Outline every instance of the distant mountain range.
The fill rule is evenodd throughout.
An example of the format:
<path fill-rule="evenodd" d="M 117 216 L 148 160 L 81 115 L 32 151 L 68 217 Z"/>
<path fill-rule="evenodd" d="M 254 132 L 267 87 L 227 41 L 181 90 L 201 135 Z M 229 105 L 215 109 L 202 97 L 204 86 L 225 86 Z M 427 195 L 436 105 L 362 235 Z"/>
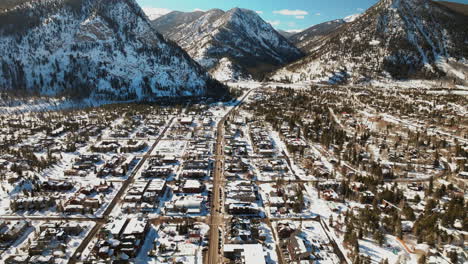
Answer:
<path fill-rule="evenodd" d="M 10 1 L 1 5 L 0 16 L 0 89 L 23 94 L 66 95 L 74 97 L 85 97 L 108 98 L 119 100 L 148 99 L 163 96 L 183 96 L 204 95 L 220 86 L 183 50 L 175 44 L 166 41 L 151 25 L 145 14 L 134 0 L 78 0 Z"/>
<path fill-rule="evenodd" d="M 42 1 L 20 0 L 5 0 L 0 3 L 0 91 L 10 91 L 21 94 L 62 95 L 77 97 L 92 97 L 119 100 L 147 99 L 164 96 L 186 96 L 224 93 L 225 89 L 216 79 L 221 81 L 254 79 L 293 82 L 307 81 L 333 83 L 367 83 L 373 80 L 397 80 L 426 79 L 465 85 L 468 83 L 468 5 L 426 0 L 382 0 L 362 14 L 323 23 L 297 33 L 277 31 L 254 11 L 237 8 L 226 11 L 215 9 L 204 12 L 171 12 L 151 22 L 134 0 L 54 0 Z"/>
<path fill-rule="evenodd" d="M 270 79 L 288 81 L 314 81 L 335 83 L 352 82 L 365 82 L 376 79 L 424 79 L 445 81 L 451 83 L 466 84 L 468 79 L 468 18 L 465 13 L 467 5 L 431 1 L 427 0 L 382 0 L 353 21 L 345 24 L 340 21 L 329 23 L 330 27 L 319 25 L 315 27 L 324 28 L 324 34 L 307 34 L 314 31 L 314 27 L 290 38 L 309 55 L 287 66 L 273 74 Z"/>
<path fill-rule="evenodd" d="M 214 77 L 223 80 L 256 78 L 261 79 L 266 73 L 302 57 L 302 53 L 284 37 L 277 32 L 271 25 L 263 20 L 256 12 L 245 9 L 235 8 L 225 12 L 219 9 L 215 9 L 204 12 L 183 13 L 179 12 L 172 12 L 153 21 L 153 27 L 166 37 L 174 41 L 187 51 L 195 60 L 212 73 Z"/>
<path fill-rule="evenodd" d="M 325 22 L 311 27 L 305 30 L 293 35 L 289 37 L 289 40 L 299 48 L 300 48 L 306 53 L 313 49 L 315 46 L 316 41 L 336 30 L 337 28 L 346 23 L 343 19 L 336 20 Z"/>
<path fill-rule="evenodd" d="M 286 38 L 289 39 L 293 36 L 303 31 L 304 30 L 297 30 L 285 31 L 280 29 L 276 29 L 278 32 L 279 33 Z"/>

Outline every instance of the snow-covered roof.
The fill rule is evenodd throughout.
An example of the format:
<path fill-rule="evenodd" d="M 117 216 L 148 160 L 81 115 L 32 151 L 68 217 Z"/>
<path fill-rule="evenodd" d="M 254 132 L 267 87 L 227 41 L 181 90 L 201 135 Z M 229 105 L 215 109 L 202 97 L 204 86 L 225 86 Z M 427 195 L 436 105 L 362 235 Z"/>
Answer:
<path fill-rule="evenodd" d="M 132 218 L 127 225 L 127 226 L 124 233 L 126 235 L 139 233 L 143 233 L 145 230 L 146 226 L 146 222 L 144 221 L 139 220 L 135 218 Z"/>
<path fill-rule="evenodd" d="M 228 244 L 224 246 L 224 252 L 233 252 L 237 250 L 241 250 L 241 256 L 243 257 L 244 261 L 245 264 L 265 264 L 265 254 L 263 250 L 263 248 L 261 244 L 246 244 L 242 245 L 238 244 Z"/>

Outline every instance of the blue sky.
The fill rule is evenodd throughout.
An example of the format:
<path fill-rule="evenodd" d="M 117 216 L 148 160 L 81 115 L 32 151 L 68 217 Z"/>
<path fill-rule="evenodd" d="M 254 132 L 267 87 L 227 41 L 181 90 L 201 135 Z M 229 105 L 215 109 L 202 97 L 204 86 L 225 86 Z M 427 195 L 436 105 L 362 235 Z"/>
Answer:
<path fill-rule="evenodd" d="M 246 8 L 257 11 L 264 20 L 269 22 L 276 28 L 287 30 L 294 30 L 305 29 L 313 25 L 323 22 L 344 17 L 361 12 L 378 2 L 378 0 L 278 0 L 183 0 L 136 0 L 145 10 L 148 13 L 164 14 L 172 10 L 183 11 L 187 12 L 197 10 L 208 10 L 214 8 L 218 8 L 226 10 L 236 7 Z M 456 0 L 457 2 L 466 3 L 468 4 L 468 0 Z"/>

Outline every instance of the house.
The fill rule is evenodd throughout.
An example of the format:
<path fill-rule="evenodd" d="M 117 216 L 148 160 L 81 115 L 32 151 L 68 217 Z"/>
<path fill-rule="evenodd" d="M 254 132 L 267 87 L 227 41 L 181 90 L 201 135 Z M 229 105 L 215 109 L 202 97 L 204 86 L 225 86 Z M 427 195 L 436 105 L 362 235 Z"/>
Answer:
<path fill-rule="evenodd" d="M 127 219 L 119 219 L 112 222 L 105 226 L 105 229 L 115 238 L 119 238 L 122 234 L 125 227 L 127 223 Z"/>
<path fill-rule="evenodd" d="M 337 201 L 339 200 L 339 196 L 334 190 L 330 189 L 326 190 L 323 190 L 321 194 L 324 199 L 328 201 Z"/>
<path fill-rule="evenodd" d="M 84 214 L 85 212 L 85 207 L 82 205 L 77 205 L 69 204 L 64 207 L 64 213 L 69 214 L 76 214 L 76 213 L 80 214 Z"/>
<path fill-rule="evenodd" d="M 249 168 L 249 165 L 241 160 L 242 159 L 234 159 L 226 161 L 226 171 L 233 173 L 243 173 L 248 172 Z"/>
<path fill-rule="evenodd" d="M 42 189 L 46 191 L 57 192 L 63 192 L 72 190 L 74 187 L 72 183 L 71 182 L 59 181 L 47 181 L 42 184 Z"/>
<path fill-rule="evenodd" d="M 256 190 L 251 184 L 249 181 L 237 181 L 229 183 L 228 187 L 228 191 L 226 193 L 228 198 L 242 202 L 247 202 L 245 203 L 255 202 L 257 199 L 257 195 Z"/>
<path fill-rule="evenodd" d="M 67 222 L 65 223 L 61 223 L 60 226 L 61 229 L 68 234 L 73 236 L 77 236 L 83 231 L 83 227 L 76 223 L 71 223 Z"/>
<path fill-rule="evenodd" d="M 101 161 L 101 156 L 96 154 L 91 154 L 89 155 L 80 155 L 75 161 L 75 162 L 80 163 L 88 162 L 92 163 L 96 163 Z"/>
<path fill-rule="evenodd" d="M 253 203 L 233 203 L 228 205 L 228 210 L 230 214 L 235 215 L 259 215 L 261 211 L 257 204 Z"/>
<path fill-rule="evenodd" d="M 166 181 L 164 180 L 158 179 L 154 179 L 150 181 L 150 182 L 147 186 L 145 192 L 153 192 L 157 194 L 159 196 L 161 196 L 165 194 L 167 187 Z"/>
<path fill-rule="evenodd" d="M 193 117 L 183 117 L 185 118 L 181 118 L 179 122 L 182 125 L 188 125 L 188 126 L 192 125 L 194 121 Z"/>
<path fill-rule="evenodd" d="M 192 169 L 194 170 L 183 170 L 181 174 L 182 179 L 183 178 L 200 179 L 207 177 L 208 175 L 206 170 L 199 170 Z"/>
<path fill-rule="evenodd" d="M 55 198 L 51 197 L 41 196 L 37 197 L 26 197 L 14 198 L 16 199 L 10 201 L 10 207 L 12 211 L 31 210 L 42 210 L 55 206 L 56 204 Z"/>
<path fill-rule="evenodd" d="M 95 198 L 87 198 L 83 201 L 83 205 L 88 208 L 97 209 L 101 207 L 101 201 L 99 199 Z"/>
<path fill-rule="evenodd" d="M 195 180 L 186 180 L 183 185 L 182 188 L 182 192 L 187 193 L 201 193 L 204 191 L 205 187 L 206 186 L 199 181 Z"/>
<path fill-rule="evenodd" d="M 331 189 L 336 191 L 337 190 L 341 187 L 341 183 L 336 181 L 334 181 L 328 180 L 330 181 L 320 182 L 318 184 L 318 189 L 324 191 L 322 190 L 326 190 Z"/>
<path fill-rule="evenodd" d="M 184 170 L 205 170 L 209 168 L 209 162 L 204 160 L 189 160 L 184 163 Z"/>
<path fill-rule="evenodd" d="M 120 144 L 116 141 L 102 141 L 92 146 L 91 149 L 92 151 L 101 153 L 116 152 L 117 152 L 120 146 Z"/>
<path fill-rule="evenodd" d="M 173 172 L 173 169 L 168 167 L 151 166 L 142 172 L 142 177 L 147 178 L 166 178 L 170 176 Z"/>
<path fill-rule="evenodd" d="M 93 249 L 98 258 L 106 259 L 113 256 L 121 255 L 122 253 L 126 255 L 130 258 L 137 256 L 145 240 L 146 236 L 149 232 L 150 224 L 147 220 L 140 220 L 136 218 L 130 219 L 122 219 L 116 220 L 106 225 L 100 235 L 101 240 L 98 241 Z"/>
<path fill-rule="evenodd" d="M 143 150 L 148 146 L 147 143 L 143 142 L 138 142 L 139 141 L 135 142 L 128 142 L 127 145 L 121 147 L 121 152 L 124 153 L 138 152 Z"/>
<path fill-rule="evenodd" d="M 265 257 L 265 253 L 261 244 L 227 244 L 223 246 L 224 253 L 224 257 L 230 259 L 233 263 L 246 264 L 266 264 Z"/>
<path fill-rule="evenodd" d="M 468 172 L 461 172 L 458 174 L 458 178 L 464 179 L 468 179 Z"/>
<path fill-rule="evenodd" d="M 55 263 L 54 257 L 50 255 L 46 256 L 36 255 L 38 256 L 32 256 L 29 261 L 29 263 L 40 264 L 51 264 Z"/>
<path fill-rule="evenodd" d="M 288 223 L 283 223 L 279 222 L 277 226 L 277 231 L 280 238 L 283 239 L 290 238 L 292 234 L 296 231 L 296 228 L 290 224 Z"/>
<path fill-rule="evenodd" d="M 161 159 L 164 165 L 165 164 L 174 164 L 178 162 L 178 160 L 176 156 L 172 155 L 167 155 L 165 156 Z"/>
<path fill-rule="evenodd" d="M 109 176 L 118 177 L 124 177 L 130 169 L 130 166 L 132 166 L 132 164 L 136 164 L 137 160 L 137 158 L 136 157 L 130 158 L 126 158 L 125 156 L 115 155 L 110 160 L 106 161 L 105 165 L 98 171 L 97 176 L 100 177 L 105 177 Z"/>
<path fill-rule="evenodd" d="M 129 132 L 124 130 L 113 130 L 112 134 L 111 132 L 110 135 L 111 137 L 118 138 L 124 138 L 129 136 Z"/>
<path fill-rule="evenodd" d="M 298 236 L 297 237 L 297 232 L 293 233 L 289 239 L 289 242 L 287 246 L 289 254 L 291 258 L 291 260 L 296 261 L 306 260 L 310 257 L 311 253 L 311 252 L 308 251 L 306 246 L 304 240 Z"/>
<path fill-rule="evenodd" d="M 373 202 L 375 196 L 372 192 L 368 191 L 363 191 L 365 192 L 361 192 L 359 193 L 360 201 L 363 203 L 372 203 L 372 200 Z"/>
<path fill-rule="evenodd" d="M 177 197 L 177 199 L 171 204 L 167 206 L 167 210 L 174 212 L 180 212 L 188 214 L 200 214 L 204 208 L 205 206 L 205 201 L 204 197 L 200 196 L 180 196 L 182 197 Z"/>
<path fill-rule="evenodd" d="M 31 226 L 29 222 L 22 220 L 17 222 L 16 222 L 12 225 L 8 226 L 6 222 L 1 222 L 0 226 L 2 226 L 2 228 L 0 228 L 0 242 L 9 242 L 17 239 L 18 238 Z"/>
<path fill-rule="evenodd" d="M 30 256 L 26 255 L 11 255 L 5 260 L 5 264 L 27 264 L 31 263 L 29 260 Z"/>

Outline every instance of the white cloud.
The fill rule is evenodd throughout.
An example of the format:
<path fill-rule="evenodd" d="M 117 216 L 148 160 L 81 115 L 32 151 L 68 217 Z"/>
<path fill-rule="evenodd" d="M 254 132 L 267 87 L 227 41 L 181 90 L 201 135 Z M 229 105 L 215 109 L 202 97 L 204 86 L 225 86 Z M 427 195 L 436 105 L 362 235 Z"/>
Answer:
<path fill-rule="evenodd" d="M 258 14 L 263 14 L 263 11 L 254 11 Z"/>
<path fill-rule="evenodd" d="M 282 23 L 278 20 L 274 20 L 276 21 L 266 21 L 273 26 L 277 26 L 281 24 Z"/>
<path fill-rule="evenodd" d="M 362 12 L 365 10 L 362 8 L 357 8 L 357 11 Z"/>
<path fill-rule="evenodd" d="M 172 12 L 172 10 L 164 8 L 145 7 L 142 8 L 142 9 L 151 21 L 158 18 L 171 12 Z"/>
<path fill-rule="evenodd" d="M 316 16 L 321 16 L 321 13 L 317 12 L 319 13 L 315 13 Z"/>
<path fill-rule="evenodd" d="M 197 12 L 204 12 L 207 10 L 199 9 L 201 8 L 196 8 L 192 11 Z"/>
<path fill-rule="evenodd" d="M 305 16 L 297 16 L 294 18 L 299 19 L 305 19 Z"/>
<path fill-rule="evenodd" d="M 308 15 L 308 12 L 303 10 L 292 10 L 285 9 L 281 10 L 273 11 L 274 14 L 277 14 L 289 16 L 303 16 Z"/>

